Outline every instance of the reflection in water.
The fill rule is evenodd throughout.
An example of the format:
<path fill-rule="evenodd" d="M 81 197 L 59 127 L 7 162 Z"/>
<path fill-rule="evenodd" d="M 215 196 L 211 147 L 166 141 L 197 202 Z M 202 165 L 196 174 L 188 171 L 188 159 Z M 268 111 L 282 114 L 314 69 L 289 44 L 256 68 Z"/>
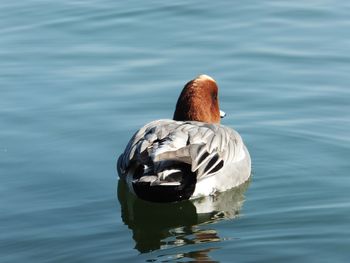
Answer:
<path fill-rule="evenodd" d="M 250 182 L 245 183 L 241 186 L 214 196 L 204 197 L 199 199 L 174 203 L 151 203 L 139 199 L 129 192 L 123 181 L 118 181 L 118 197 L 121 207 L 122 220 L 133 232 L 133 238 L 136 243 L 135 248 L 142 253 L 149 252 L 155 250 L 200 243 L 217 242 L 221 240 L 215 229 L 206 229 L 202 227 L 204 225 L 216 222 L 220 220 L 233 218 L 237 216 L 244 200 L 244 193 Z M 186 257 L 201 260 L 210 260 L 208 254 L 214 247 L 177 255 L 176 258 L 181 258 Z"/>

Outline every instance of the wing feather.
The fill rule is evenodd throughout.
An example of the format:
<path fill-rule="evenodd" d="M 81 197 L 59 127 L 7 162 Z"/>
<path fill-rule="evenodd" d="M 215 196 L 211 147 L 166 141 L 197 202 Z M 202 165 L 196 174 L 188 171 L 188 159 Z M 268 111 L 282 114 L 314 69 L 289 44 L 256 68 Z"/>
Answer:
<path fill-rule="evenodd" d="M 210 176 L 220 171 L 226 162 L 233 162 L 237 161 L 243 149 L 243 143 L 241 138 L 237 132 L 225 126 L 196 122 L 179 122 L 171 120 L 158 120 L 150 123 L 141 128 L 133 137 L 127 146 L 121 159 L 121 166 L 122 170 L 126 170 L 132 160 L 143 160 L 138 156 L 146 153 L 153 160 L 156 168 L 163 169 L 170 162 L 183 162 L 191 165 L 191 171 L 197 173 L 197 180 Z"/>

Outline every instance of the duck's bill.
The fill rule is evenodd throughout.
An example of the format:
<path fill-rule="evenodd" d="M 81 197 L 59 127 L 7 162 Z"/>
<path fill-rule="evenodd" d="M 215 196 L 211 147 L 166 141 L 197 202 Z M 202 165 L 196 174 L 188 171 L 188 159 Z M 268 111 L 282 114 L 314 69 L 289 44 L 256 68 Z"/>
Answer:
<path fill-rule="evenodd" d="M 220 110 L 220 117 L 223 118 L 227 115 L 226 114 L 224 111 Z"/>

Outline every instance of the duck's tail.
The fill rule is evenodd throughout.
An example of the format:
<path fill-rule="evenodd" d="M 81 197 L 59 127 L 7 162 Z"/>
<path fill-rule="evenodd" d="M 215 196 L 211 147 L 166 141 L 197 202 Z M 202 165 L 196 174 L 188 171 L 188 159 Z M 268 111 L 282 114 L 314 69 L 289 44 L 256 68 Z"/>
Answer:
<path fill-rule="evenodd" d="M 138 179 L 138 174 L 135 174 L 133 182 L 132 182 L 135 193 L 142 199 L 155 202 L 174 202 L 189 199 L 195 190 L 196 180 L 196 174 L 191 171 L 191 165 L 184 163 L 179 162 L 170 164 L 162 170 L 157 172 L 156 175 L 152 174 L 153 168 L 146 165 L 144 165 L 145 171 Z"/>
<path fill-rule="evenodd" d="M 194 192 L 197 179 L 196 178 L 196 173 L 191 171 L 191 165 L 180 161 L 171 161 L 153 162 L 150 160 L 133 166 L 137 168 L 133 171 L 128 171 L 130 172 L 126 179 L 129 183 L 129 185 L 138 197 L 145 200 L 155 202 L 174 202 L 189 199 Z"/>

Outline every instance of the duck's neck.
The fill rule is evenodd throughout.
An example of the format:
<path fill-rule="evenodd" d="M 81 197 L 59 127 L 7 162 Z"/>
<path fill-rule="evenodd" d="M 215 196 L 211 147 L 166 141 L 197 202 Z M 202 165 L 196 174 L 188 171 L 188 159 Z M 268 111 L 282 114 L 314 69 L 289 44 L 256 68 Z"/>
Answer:
<path fill-rule="evenodd" d="M 198 117 L 199 117 L 196 109 L 194 103 L 193 98 L 187 98 L 182 96 L 181 98 L 181 95 L 177 102 L 176 107 L 174 114 L 173 119 L 177 121 L 188 121 L 195 120 L 200 121 Z"/>
<path fill-rule="evenodd" d="M 206 101 L 201 94 L 194 89 L 190 89 L 182 92 L 177 102 L 176 107 L 174 114 L 173 119 L 177 121 L 196 121 L 210 123 L 217 123 L 217 121 L 212 119 L 212 115 L 210 105 L 206 105 L 204 102 Z"/>

